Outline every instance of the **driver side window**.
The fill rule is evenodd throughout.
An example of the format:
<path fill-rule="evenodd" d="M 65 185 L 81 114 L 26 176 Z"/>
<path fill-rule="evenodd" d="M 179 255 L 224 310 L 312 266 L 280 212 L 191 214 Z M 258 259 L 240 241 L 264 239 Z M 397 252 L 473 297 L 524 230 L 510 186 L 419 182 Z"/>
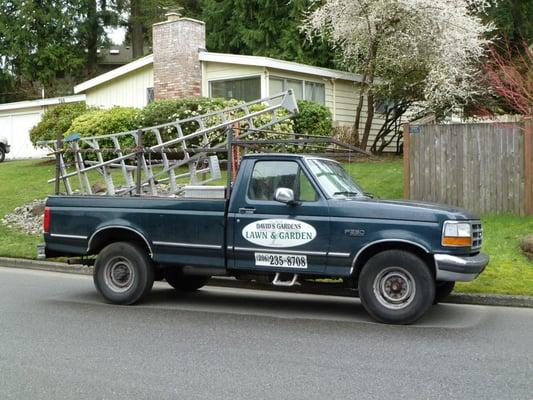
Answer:
<path fill-rule="evenodd" d="M 268 200 L 273 201 L 275 193 L 278 188 L 288 188 L 293 190 L 296 201 L 314 201 L 318 200 L 318 195 L 305 174 L 296 162 L 290 161 L 259 161 L 255 163 L 248 191 L 248 198 L 252 200 Z"/>

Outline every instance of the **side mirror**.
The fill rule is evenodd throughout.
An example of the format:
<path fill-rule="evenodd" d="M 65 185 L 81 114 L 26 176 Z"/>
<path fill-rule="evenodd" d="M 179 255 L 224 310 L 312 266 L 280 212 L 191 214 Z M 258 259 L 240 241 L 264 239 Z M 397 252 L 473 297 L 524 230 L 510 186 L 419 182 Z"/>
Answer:
<path fill-rule="evenodd" d="M 274 196 L 274 200 L 288 205 L 292 205 L 296 204 L 295 200 L 294 199 L 294 193 L 292 189 L 286 188 L 277 188 Z"/>

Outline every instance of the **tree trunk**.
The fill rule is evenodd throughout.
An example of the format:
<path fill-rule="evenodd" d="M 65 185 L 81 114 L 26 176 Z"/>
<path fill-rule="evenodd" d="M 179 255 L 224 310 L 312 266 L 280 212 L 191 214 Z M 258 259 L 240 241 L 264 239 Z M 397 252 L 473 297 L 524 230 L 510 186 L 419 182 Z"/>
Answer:
<path fill-rule="evenodd" d="M 363 108 L 365 88 L 366 82 L 366 71 L 363 75 L 359 95 L 358 104 L 356 110 L 355 119 L 353 127 L 353 145 L 359 147 L 360 143 L 359 127 L 361 118 L 361 113 Z"/>
<path fill-rule="evenodd" d="M 374 96 L 371 88 L 367 93 L 367 112 L 364 130 L 363 132 L 363 136 L 360 147 L 361 149 L 366 150 L 368 144 L 369 136 L 373 121 L 374 111 Z"/>
<path fill-rule="evenodd" d="M 87 34 L 87 75 L 90 77 L 95 76 L 97 72 L 97 57 L 98 35 L 97 3 L 96 0 L 88 0 L 87 5 L 88 6 L 87 13 L 87 27 L 88 25 Z"/>
<path fill-rule="evenodd" d="M 370 132 L 372 125 L 374 113 L 374 96 L 373 91 L 371 86 L 373 82 L 375 70 L 375 60 L 377 52 L 378 44 L 376 41 L 371 44 L 369 55 L 368 82 L 370 87 L 367 93 L 367 112 L 364 130 L 363 135 L 360 146 L 361 149 L 366 150 L 368 142 Z"/>
<path fill-rule="evenodd" d="M 144 54 L 144 37 L 143 26 L 141 18 L 142 16 L 140 0 L 130 0 L 130 27 L 131 33 L 132 51 L 132 55 L 134 59 L 141 58 Z"/>

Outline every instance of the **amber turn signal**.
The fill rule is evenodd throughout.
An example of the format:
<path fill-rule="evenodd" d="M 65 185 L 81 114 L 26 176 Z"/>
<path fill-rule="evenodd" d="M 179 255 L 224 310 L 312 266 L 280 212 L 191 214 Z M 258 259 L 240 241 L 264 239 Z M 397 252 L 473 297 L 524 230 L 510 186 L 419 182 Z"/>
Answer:
<path fill-rule="evenodd" d="M 448 237 L 444 236 L 442 241 L 443 245 L 448 246 L 463 246 L 467 247 L 472 245 L 472 241 L 470 237 Z"/>

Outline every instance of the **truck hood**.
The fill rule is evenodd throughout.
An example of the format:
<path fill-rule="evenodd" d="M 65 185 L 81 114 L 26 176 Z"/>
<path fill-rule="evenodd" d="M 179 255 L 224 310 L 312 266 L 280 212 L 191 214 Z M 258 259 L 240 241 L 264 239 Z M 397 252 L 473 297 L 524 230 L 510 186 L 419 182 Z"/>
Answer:
<path fill-rule="evenodd" d="M 461 208 L 441 204 L 416 201 L 394 200 L 383 200 L 367 198 L 352 198 L 350 199 L 334 200 L 339 207 L 333 207 L 346 216 L 350 216 L 362 218 L 379 218 L 412 221 L 435 222 L 441 222 L 444 220 L 476 220 L 480 218 L 477 215 Z"/>

